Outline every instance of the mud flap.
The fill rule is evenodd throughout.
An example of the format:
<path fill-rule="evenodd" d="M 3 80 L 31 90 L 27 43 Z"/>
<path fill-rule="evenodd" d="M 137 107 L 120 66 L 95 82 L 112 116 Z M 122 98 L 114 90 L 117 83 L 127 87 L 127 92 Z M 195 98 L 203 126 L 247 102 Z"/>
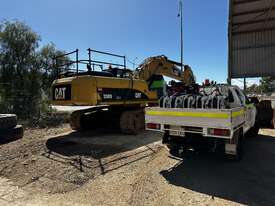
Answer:
<path fill-rule="evenodd" d="M 225 146 L 225 153 L 229 155 L 236 155 L 237 153 L 237 145 L 236 144 L 232 144 L 226 143 Z"/>
<path fill-rule="evenodd" d="M 238 129 L 240 130 L 235 131 L 234 135 L 232 139 L 225 143 L 225 155 L 226 155 L 228 159 L 232 159 L 233 160 L 238 161 L 242 158 L 243 142 L 243 134 L 242 129 Z"/>

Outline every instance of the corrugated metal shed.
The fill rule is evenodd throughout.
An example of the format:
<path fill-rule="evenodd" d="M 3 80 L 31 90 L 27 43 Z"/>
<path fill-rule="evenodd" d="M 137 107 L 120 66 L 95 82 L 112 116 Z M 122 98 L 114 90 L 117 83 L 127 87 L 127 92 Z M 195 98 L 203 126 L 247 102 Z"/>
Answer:
<path fill-rule="evenodd" d="M 269 76 L 275 76 L 275 0 L 229 0 L 229 64 L 228 77 L 230 78 L 258 77 Z"/>

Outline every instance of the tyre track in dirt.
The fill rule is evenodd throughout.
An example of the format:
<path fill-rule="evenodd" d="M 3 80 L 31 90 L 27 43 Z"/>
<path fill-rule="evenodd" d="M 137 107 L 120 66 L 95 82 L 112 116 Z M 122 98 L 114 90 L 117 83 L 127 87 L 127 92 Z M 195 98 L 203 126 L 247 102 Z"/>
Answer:
<path fill-rule="evenodd" d="M 162 168 L 166 166 L 170 167 L 171 166 L 171 162 L 164 162 L 161 160 L 167 160 L 167 152 L 165 148 L 161 146 L 148 161 L 139 168 L 139 172 L 137 172 L 135 181 L 134 181 L 130 205 L 137 206 L 144 205 L 148 205 L 148 202 L 150 202 L 150 199 L 154 199 L 154 196 L 158 196 L 158 184 L 154 184 L 155 179 L 154 177 L 156 173 L 160 167 Z M 162 189 L 161 193 L 166 193 L 166 191 Z"/>

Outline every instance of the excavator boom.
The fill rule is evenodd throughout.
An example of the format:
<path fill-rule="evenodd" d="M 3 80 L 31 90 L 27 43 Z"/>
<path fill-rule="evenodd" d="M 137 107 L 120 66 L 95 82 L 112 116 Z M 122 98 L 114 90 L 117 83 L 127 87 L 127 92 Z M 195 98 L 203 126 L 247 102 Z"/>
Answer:
<path fill-rule="evenodd" d="M 184 83 L 184 84 L 188 86 L 194 83 L 195 83 L 195 78 L 191 69 L 188 65 L 184 65 L 184 71 L 183 71 L 177 66 L 181 66 L 181 63 L 176 62 L 168 59 L 166 56 L 162 55 L 162 56 L 149 57 L 143 62 L 135 72 L 135 76 L 137 79 L 141 79 L 147 81 L 147 82 L 152 80 L 153 76 L 158 75 L 166 76 L 175 79 Z"/>

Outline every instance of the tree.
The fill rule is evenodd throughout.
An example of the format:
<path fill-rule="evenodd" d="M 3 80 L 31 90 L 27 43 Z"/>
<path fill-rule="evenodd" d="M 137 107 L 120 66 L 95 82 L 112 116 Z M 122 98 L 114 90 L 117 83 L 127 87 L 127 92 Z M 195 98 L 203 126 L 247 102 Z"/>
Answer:
<path fill-rule="evenodd" d="M 36 108 L 36 99 L 39 98 L 40 93 L 39 86 L 39 69 L 35 66 L 37 66 L 36 57 L 35 51 L 38 47 L 40 39 L 39 35 L 32 31 L 30 27 L 21 22 L 16 21 L 14 22 L 5 21 L 0 27 L 0 47 L 1 57 L 0 61 L 1 67 L 1 82 L 8 85 L 4 89 L 4 99 L 10 102 L 12 106 L 12 110 L 16 113 L 26 116 L 33 113 Z"/>
<path fill-rule="evenodd" d="M 274 88 L 274 82 L 275 78 L 273 77 L 263 77 L 260 81 L 260 87 L 263 93 L 269 93 L 273 92 Z"/>
<path fill-rule="evenodd" d="M 41 86 L 44 91 L 48 91 L 51 86 L 52 82 L 55 80 L 58 75 L 58 72 L 56 67 L 55 66 L 55 62 L 54 57 L 62 55 L 67 52 L 56 49 L 56 46 L 52 43 L 51 43 L 42 47 L 38 54 L 39 58 L 40 66 L 42 74 L 42 84 Z M 61 60 L 64 61 L 69 61 L 69 58 L 67 57 L 62 57 Z"/>
<path fill-rule="evenodd" d="M 39 49 L 40 36 L 24 23 L 17 21 L 4 21 L 0 26 L 0 97 L 1 95 L 0 104 L 1 112 L 12 112 L 17 114 L 22 118 L 34 117 L 40 113 L 41 97 L 43 92 L 49 95 L 50 91 L 50 85 L 56 76 L 56 72 L 54 68 L 54 63 L 52 58 L 56 55 L 64 54 L 63 52 L 56 49 L 53 43 L 47 45 Z"/>
<path fill-rule="evenodd" d="M 260 94 L 261 92 L 261 90 L 260 86 L 256 84 L 252 84 L 252 85 L 248 87 L 247 86 L 246 93 L 251 94 Z"/>
<path fill-rule="evenodd" d="M 247 93 L 254 94 L 259 94 L 263 93 L 265 94 L 269 94 L 275 91 L 275 78 L 273 77 L 264 77 L 260 80 L 260 84 L 259 85 L 255 84 L 254 84 L 247 88 Z"/>

